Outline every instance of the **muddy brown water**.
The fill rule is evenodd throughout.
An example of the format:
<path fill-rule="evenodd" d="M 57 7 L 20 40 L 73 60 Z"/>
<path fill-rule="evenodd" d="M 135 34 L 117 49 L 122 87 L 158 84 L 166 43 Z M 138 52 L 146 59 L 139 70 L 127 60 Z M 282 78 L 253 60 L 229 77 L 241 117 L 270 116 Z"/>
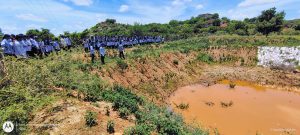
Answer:
<path fill-rule="evenodd" d="M 200 85 L 193 85 L 180 88 L 170 97 L 169 101 L 176 112 L 181 113 L 188 123 L 196 123 L 204 127 L 209 129 L 212 134 L 215 129 L 222 135 L 254 135 L 258 134 L 269 135 L 291 134 L 295 135 L 300 134 L 300 95 L 295 93 L 270 89 L 259 86 L 253 85 L 249 83 L 240 81 L 235 82 L 236 86 L 234 89 L 230 89 L 228 81 L 223 81 L 218 84 L 208 87 Z M 175 107 L 182 103 L 188 104 L 189 108 L 185 110 L 182 110 Z"/>

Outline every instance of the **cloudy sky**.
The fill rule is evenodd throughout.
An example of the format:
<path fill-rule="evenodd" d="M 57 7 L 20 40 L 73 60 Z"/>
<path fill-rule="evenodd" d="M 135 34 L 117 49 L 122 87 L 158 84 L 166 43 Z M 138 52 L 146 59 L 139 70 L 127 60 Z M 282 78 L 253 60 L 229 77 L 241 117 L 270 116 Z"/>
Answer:
<path fill-rule="evenodd" d="M 23 33 L 29 29 L 38 28 L 47 28 L 57 35 L 66 31 L 72 32 L 77 31 L 81 31 L 109 18 L 116 19 L 118 22 L 131 24 L 136 22 L 145 24 L 146 23 L 166 23 L 173 19 L 182 20 L 189 19 L 190 17 L 205 13 L 219 13 L 221 17 L 225 16 L 234 19 L 243 19 L 247 17 L 253 17 L 258 15 L 263 10 L 271 7 L 275 7 L 280 11 L 284 10 L 287 14 L 285 19 L 291 19 L 300 18 L 300 0 L 0 0 L 0 27 L 4 33 L 10 33 L 14 34 Z"/>

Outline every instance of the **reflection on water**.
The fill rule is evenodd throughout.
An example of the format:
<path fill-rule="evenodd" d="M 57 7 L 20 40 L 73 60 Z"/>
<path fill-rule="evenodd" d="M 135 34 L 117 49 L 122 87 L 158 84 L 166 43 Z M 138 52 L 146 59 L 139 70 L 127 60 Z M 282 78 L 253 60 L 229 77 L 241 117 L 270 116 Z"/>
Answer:
<path fill-rule="evenodd" d="M 253 135 L 257 134 L 278 135 L 284 133 L 285 131 L 294 134 L 300 134 L 300 97 L 298 94 L 277 90 L 273 90 L 257 86 L 244 82 L 234 82 L 238 85 L 233 89 L 229 88 L 228 81 L 224 81 L 220 84 L 214 85 L 210 87 L 205 87 L 201 85 L 194 85 L 181 88 L 172 95 L 169 100 L 173 108 L 177 105 L 183 103 L 189 103 L 189 108 L 186 110 L 174 109 L 178 112 L 181 113 L 188 122 L 196 122 L 211 129 L 217 128 L 222 135 Z"/>

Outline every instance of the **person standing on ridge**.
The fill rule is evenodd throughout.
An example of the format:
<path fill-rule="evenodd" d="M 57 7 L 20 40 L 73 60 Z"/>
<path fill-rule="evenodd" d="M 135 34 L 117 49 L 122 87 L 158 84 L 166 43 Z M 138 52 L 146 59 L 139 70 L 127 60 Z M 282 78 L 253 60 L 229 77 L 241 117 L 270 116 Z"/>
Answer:
<path fill-rule="evenodd" d="M 94 63 L 95 53 L 94 47 L 90 42 L 89 51 L 90 49 L 91 62 Z"/>
<path fill-rule="evenodd" d="M 101 57 L 101 62 L 104 66 L 105 62 L 104 60 L 105 58 L 105 49 L 103 45 L 101 45 L 99 49 L 100 59 Z"/>
<path fill-rule="evenodd" d="M 124 50 L 123 42 L 121 40 L 120 43 L 118 46 L 119 56 L 121 59 L 125 59 Z"/>

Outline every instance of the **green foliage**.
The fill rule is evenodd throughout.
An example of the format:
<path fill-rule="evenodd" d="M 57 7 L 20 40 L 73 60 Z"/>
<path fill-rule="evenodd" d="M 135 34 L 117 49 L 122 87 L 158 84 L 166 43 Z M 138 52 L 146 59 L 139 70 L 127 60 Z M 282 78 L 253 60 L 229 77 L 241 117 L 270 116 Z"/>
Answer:
<path fill-rule="evenodd" d="M 245 22 L 241 21 L 231 21 L 227 29 L 228 32 L 232 34 L 237 33 L 235 34 L 242 35 L 248 35 L 248 26 Z"/>
<path fill-rule="evenodd" d="M 116 20 L 114 19 L 106 19 L 106 21 L 104 22 L 111 24 L 115 24 L 116 22 Z"/>
<path fill-rule="evenodd" d="M 199 53 L 196 59 L 203 62 L 207 63 L 211 64 L 210 63 L 214 62 L 213 57 L 208 54 L 204 53 L 200 53 L 200 55 Z"/>
<path fill-rule="evenodd" d="M 256 26 L 257 24 L 257 30 L 263 34 L 265 35 L 269 35 L 269 33 L 274 32 L 279 32 L 283 26 L 283 22 L 284 20 L 285 14 L 284 12 L 276 13 L 276 9 L 275 7 L 264 11 L 263 11 L 261 15 L 259 17 L 258 15 Z"/>
<path fill-rule="evenodd" d="M 120 117 L 124 119 L 125 119 L 130 115 L 130 111 L 126 108 L 122 108 L 118 109 Z"/>
<path fill-rule="evenodd" d="M 41 30 L 35 29 L 31 29 L 26 32 L 26 35 L 31 36 L 36 36 L 41 40 L 49 38 L 53 40 L 55 37 L 55 35 L 51 33 L 49 29 L 47 29 L 41 28 Z"/>
<path fill-rule="evenodd" d="M 115 125 L 114 121 L 110 120 L 107 122 L 107 132 L 111 134 L 115 132 Z"/>
<path fill-rule="evenodd" d="M 117 110 L 118 110 L 122 109 L 123 113 L 127 115 L 129 111 L 129 113 L 135 113 L 138 109 L 138 105 L 139 105 L 143 104 L 143 100 L 139 97 L 136 95 L 131 93 L 130 90 L 124 88 L 120 86 L 117 85 L 113 87 L 113 90 L 108 90 L 103 92 L 102 94 L 102 98 L 107 101 L 109 101 L 113 103 L 113 108 Z M 126 109 L 128 110 L 125 110 Z"/>
<path fill-rule="evenodd" d="M 97 125 L 97 113 L 96 112 L 88 111 L 87 111 L 85 115 L 85 118 L 86 124 L 89 128 L 90 127 Z"/>
<path fill-rule="evenodd" d="M 124 135 L 150 135 L 152 130 L 149 125 L 145 124 L 140 124 L 134 127 L 132 127 L 130 128 L 125 130 Z"/>

